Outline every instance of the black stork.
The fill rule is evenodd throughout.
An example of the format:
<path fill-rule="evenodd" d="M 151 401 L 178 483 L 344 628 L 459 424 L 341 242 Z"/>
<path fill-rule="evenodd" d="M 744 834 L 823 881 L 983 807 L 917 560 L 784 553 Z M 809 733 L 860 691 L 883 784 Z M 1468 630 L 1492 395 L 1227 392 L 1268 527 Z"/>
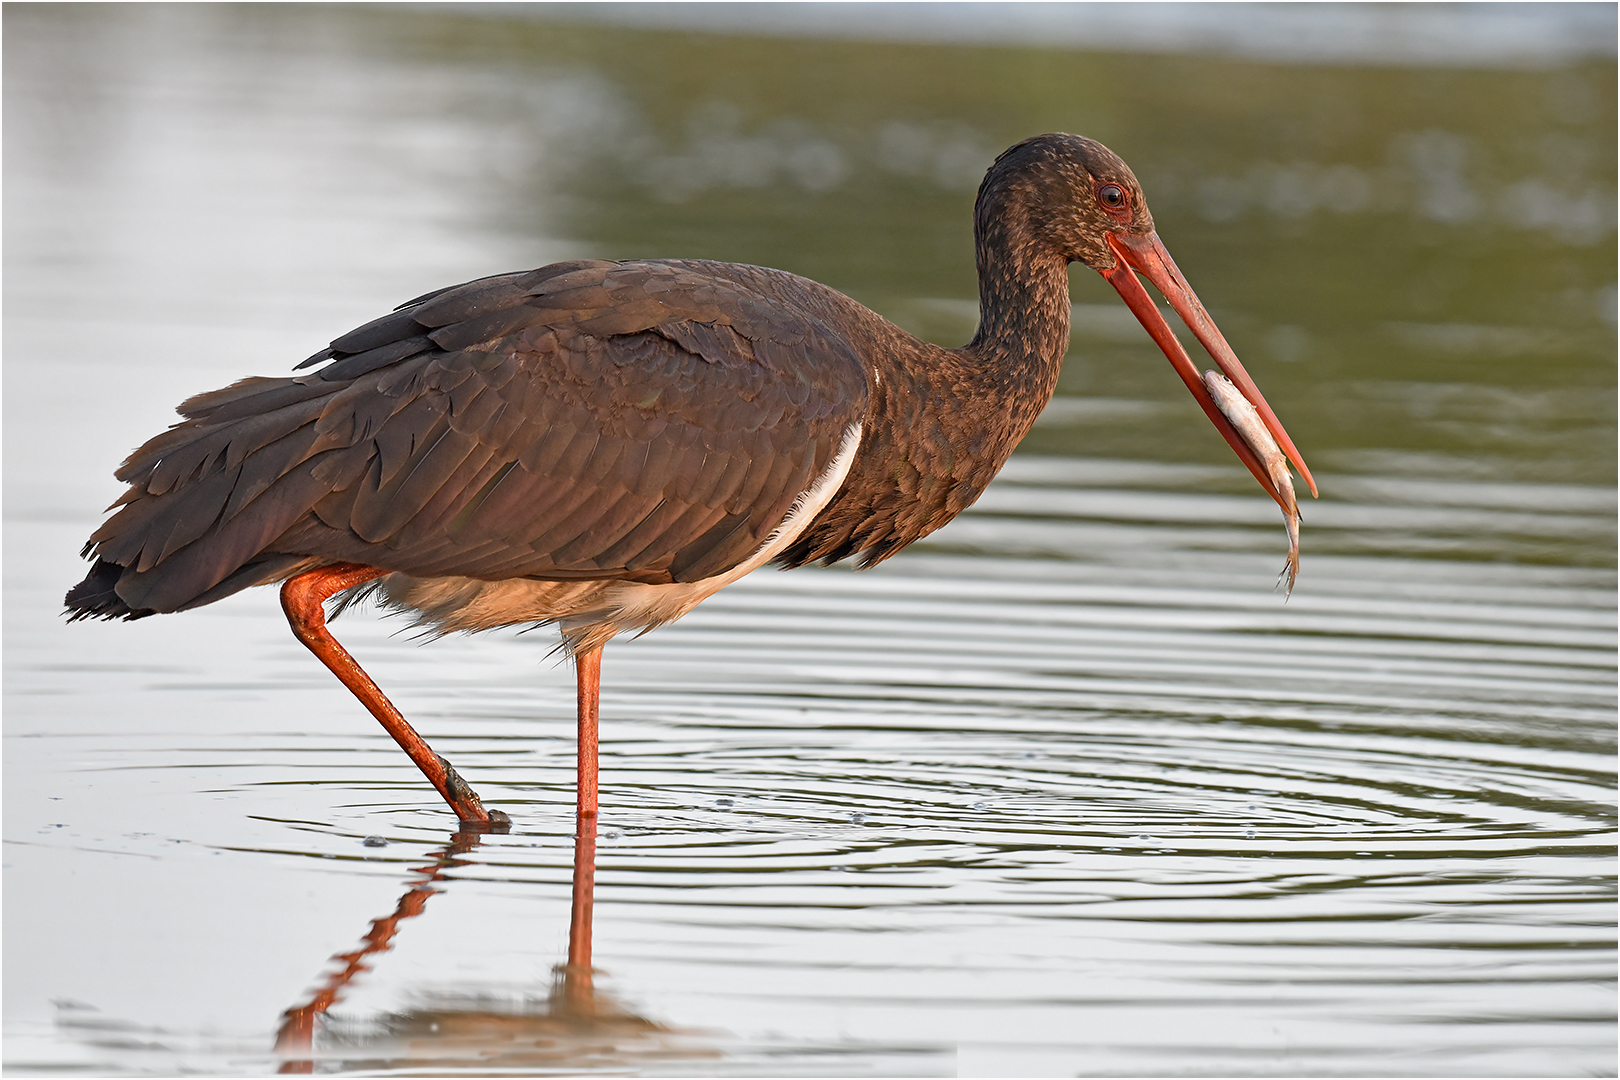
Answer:
<path fill-rule="evenodd" d="M 373 597 L 439 633 L 554 622 L 578 672 L 578 816 L 593 829 L 597 808 L 596 747 L 601 648 L 614 636 L 670 623 L 725 586 L 772 560 L 785 568 L 858 556 L 867 568 L 944 525 L 978 499 L 1053 395 L 1069 338 L 1068 264 L 1081 261 L 1107 278 L 1165 354 L 1211 421 L 1285 513 L 1290 506 L 1251 447 L 1223 414 L 1136 274 L 1156 286 L 1260 417 L 1315 494 L 1301 455 L 1160 242 L 1137 180 L 1122 160 L 1093 139 L 1050 133 L 1018 143 L 993 162 L 977 194 L 974 216 L 981 323 L 969 344 L 950 350 L 921 341 L 831 288 L 779 270 L 703 261 L 576 261 L 486 278 L 429 293 L 335 340 L 290 378 L 249 378 L 181 403 L 182 421 L 136 450 L 115 475 L 130 486 L 82 551 L 94 566 L 66 596 L 69 617 L 133 618 L 200 607 L 251 586 L 277 582 L 292 631 L 351 690 L 407 752 L 464 823 L 504 823 L 417 733 L 326 628 L 325 600 Z"/>

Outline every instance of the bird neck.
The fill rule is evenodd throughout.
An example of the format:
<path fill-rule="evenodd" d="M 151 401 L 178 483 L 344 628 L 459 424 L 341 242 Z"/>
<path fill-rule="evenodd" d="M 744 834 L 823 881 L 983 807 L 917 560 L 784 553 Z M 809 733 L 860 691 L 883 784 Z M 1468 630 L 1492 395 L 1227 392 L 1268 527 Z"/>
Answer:
<path fill-rule="evenodd" d="M 959 352 L 984 364 L 1017 370 L 1023 379 L 1031 379 L 1050 395 L 1069 342 L 1070 306 L 1067 261 L 1048 246 L 1035 242 L 1027 218 L 1018 214 L 989 215 L 980 213 L 976 234 L 977 260 L 980 300 L 980 322 L 973 339 Z"/>

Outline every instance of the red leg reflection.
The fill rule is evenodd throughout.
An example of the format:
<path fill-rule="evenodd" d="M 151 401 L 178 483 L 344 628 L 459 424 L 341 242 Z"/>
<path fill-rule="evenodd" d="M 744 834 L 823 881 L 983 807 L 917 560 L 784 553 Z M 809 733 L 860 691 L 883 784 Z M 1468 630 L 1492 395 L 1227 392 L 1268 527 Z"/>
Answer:
<path fill-rule="evenodd" d="M 370 931 L 363 936 L 364 946 L 358 950 L 332 957 L 344 965 L 340 970 L 328 976 L 324 984 L 305 1005 L 288 1009 L 284 1014 L 275 1045 L 276 1052 L 285 1059 L 278 1071 L 283 1074 L 313 1073 L 314 1063 L 311 1056 L 315 1023 L 338 999 L 340 993 L 356 976 L 369 969 L 364 959 L 373 954 L 388 951 L 401 921 L 422 914 L 428 899 L 438 891 L 433 884 L 444 878 L 446 871 L 466 864 L 458 857 L 479 846 L 481 830 L 458 832 L 432 864 L 416 868 L 414 872 L 425 875 L 425 879 L 416 884 L 401 898 L 392 914 L 373 921 Z"/>

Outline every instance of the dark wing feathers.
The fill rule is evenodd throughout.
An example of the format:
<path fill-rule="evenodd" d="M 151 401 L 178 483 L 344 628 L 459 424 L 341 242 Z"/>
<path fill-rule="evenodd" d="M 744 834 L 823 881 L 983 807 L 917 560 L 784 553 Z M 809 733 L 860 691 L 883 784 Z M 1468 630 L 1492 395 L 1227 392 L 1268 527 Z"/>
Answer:
<path fill-rule="evenodd" d="M 423 334 L 402 339 L 345 357 L 318 372 L 322 381 L 331 382 L 352 380 L 370 372 L 435 348 L 435 343 L 430 336 Z"/>
<path fill-rule="evenodd" d="M 723 554 L 739 546 L 739 539 L 745 544 L 749 537 L 747 515 L 733 513 L 724 515 L 699 536 L 676 552 L 670 566 L 671 572 L 678 580 L 698 580 L 719 574 L 731 567 Z"/>
<path fill-rule="evenodd" d="M 860 360 L 829 326 L 828 291 L 780 272 L 718 264 L 577 262 L 479 280 L 432 293 L 337 339 L 303 366 L 330 360 L 324 367 L 286 379 L 248 379 L 184 402 L 183 421 L 134 452 L 117 474 L 132 486 L 85 550 L 99 561 L 69 600 L 75 616 L 128 617 L 195 606 L 310 565 L 350 561 L 421 575 L 682 581 L 723 573 L 753 553 L 831 460 L 847 428 L 866 416 L 868 390 Z"/>
<path fill-rule="evenodd" d="M 487 312 L 463 321 L 440 327 L 428 335 L 432 342 L 445 352 L 456 352 L 489 341 L 499 339 L 529 324 L 536 313 L 531 305 L 521 303 L 511 307 Z"/>

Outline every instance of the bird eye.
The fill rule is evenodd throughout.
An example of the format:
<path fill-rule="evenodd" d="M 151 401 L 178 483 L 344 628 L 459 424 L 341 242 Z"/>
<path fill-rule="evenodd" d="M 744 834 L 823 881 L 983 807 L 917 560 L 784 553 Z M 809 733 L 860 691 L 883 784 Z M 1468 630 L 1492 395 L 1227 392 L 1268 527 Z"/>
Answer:
<path fill-rule="evenodd" d="M 1097 196 L 1100 203 L 1107 209 L 1115 211 L 1125 208 L 1128 201 L 1125 192 L 1119 185 L 1110 183 L 1100 186 L 1097 190 Z"/>

